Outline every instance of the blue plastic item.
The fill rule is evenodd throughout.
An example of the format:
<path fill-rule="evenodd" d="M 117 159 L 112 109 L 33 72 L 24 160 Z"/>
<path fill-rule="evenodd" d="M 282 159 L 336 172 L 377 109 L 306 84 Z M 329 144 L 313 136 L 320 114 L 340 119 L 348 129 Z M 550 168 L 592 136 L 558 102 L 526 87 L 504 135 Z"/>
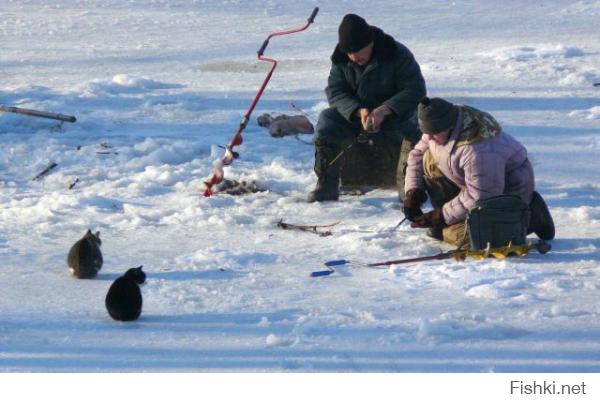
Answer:
<path fill-rule="evenodd" d="M 350 263 L 350 261 L 346 260 L 334 260 L 326 262 L 325 261 L 325 266 L 329 267 L 336 266 L 344 265 L 348 263 Z"/>
<path fill-rule="evenodd" d="M 311 273 L 311 277 L 316 277 L 327 276 L 335 272 L 332 270 L 326 270 L 324 271 L 316 271 Z"/>

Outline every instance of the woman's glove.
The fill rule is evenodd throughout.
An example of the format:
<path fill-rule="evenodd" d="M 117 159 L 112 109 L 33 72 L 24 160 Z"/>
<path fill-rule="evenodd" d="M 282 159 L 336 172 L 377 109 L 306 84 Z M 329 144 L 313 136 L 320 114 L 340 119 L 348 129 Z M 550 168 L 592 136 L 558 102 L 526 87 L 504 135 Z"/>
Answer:
<path fill-rule="evenodd" d="M 427 196 L 426 192 L 421 189 L 417 188 L 416 189 L 412 189 L 406 192 L 405 198 L 403 204 L 403 213 L 410 221 L 414 221 L 415 218 L 424 215 L 421 209 L 421 205 L 427 200 Z"/>
<path fill-rule="evenodd" d="M 444 227 L 445 223 L 443 215 L 441 208 L 437 208 L 429 212 L 414 218 L 413 222 L 411 225 L 412 228 L 417 228 Z"/>

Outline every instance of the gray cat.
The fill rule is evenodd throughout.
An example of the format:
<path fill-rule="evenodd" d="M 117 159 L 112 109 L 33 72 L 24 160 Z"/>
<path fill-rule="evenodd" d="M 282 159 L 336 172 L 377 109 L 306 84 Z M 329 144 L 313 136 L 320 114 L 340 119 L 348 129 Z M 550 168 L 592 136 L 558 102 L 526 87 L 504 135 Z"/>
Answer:
<path fill-rule="evenodd" d="M 101 241 L 99 232 L 93 234 L 89 228 L 84 237 L 75 243 L 70 249 L 67 260 L 70 271 L 73 276 L 82 279 L 90 279 L 95 278 L 103 263 L 103 258 L 100 249 Z"/>

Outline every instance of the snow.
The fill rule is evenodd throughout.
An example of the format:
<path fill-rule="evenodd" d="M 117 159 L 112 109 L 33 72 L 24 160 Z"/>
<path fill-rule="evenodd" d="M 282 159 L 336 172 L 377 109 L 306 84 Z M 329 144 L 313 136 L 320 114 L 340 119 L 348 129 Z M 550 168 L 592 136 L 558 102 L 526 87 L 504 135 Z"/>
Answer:
<path fill-rule="evenodd" d="M 118 1 L 114 0 L 5 0 L 0 9 L 0 32 L 4 39 L 0 85 L 0 104 L 76 115 L 77 123 L 58 126 L 52 121 L 0 113 L 0 371 L 55 372 L 351 371 L 356 372 L 598 372 L 600 368 L 600 307 L 600 208 L 599 117 L 600 45 L 597 40 L 598 1 L 498 2 L 426 1 L 398 4 L 389 0 L 328 2 L 165 0 Z M 537 188 L 548 202 L 558 229 L 551 253 L 498 261 L 438 261 L 379 269 L 340 267 L 333 276 L 309 278 L 326 261 L 340 258 L 370 262 L 440 253 L 442 246 L 405 224 L 392 233 L 391 229 L 402 219 L 395 191 L 378 189 L 361 196 L 344 195 L 338 203 L 306 204 L 303 200 L 314 184 L 313 148 L 291 138 L 273 139 L 254 121 L 261 113 L 297 113 L 287 105 L 292 100 L 314 120 L 327 105 L 323 90 L 341 16 L 354 11 L 408 45 L 422 66 L 430 94 L 490 111 L 528 149 L 535 169 Z M 203 199 L 200 189 L 222 151 L 218 146 L 229 142 L 268 69 L 256 60 L 256 51 L 270 32 L 302 25 L 314 6 L 322 7 L 314 25 L 303 33 L 272 39 L 266 53 L 280 63 L 248 125 L 238 161 L 225 170 L 227 178 L 255 180 L 269 191 L 245 196 L 217 195 Z M 109 318 L 102 302 L 111 282 L 129 268 L 143 265 L 147 275 L 142 316 L 136 323 L 116 323 Z M 89 229 L 101 232 L 104 266 L 96 280 L 77 280 L 69 276 L 65 260 L 70 246 Z M 338 222 L 329 237 L 281 230 L 274 225 L 281 219 L 291 223 L 326 224 Z M 30 180 L 53 161 L 59 165 L 41 181 Z"/>

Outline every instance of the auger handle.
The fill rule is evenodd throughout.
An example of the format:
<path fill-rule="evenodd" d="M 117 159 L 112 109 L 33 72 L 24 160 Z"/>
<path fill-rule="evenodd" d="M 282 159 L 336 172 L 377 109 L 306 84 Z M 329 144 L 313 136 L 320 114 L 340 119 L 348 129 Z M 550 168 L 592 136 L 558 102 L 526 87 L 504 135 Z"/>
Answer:
<path fill-rule="evenodd" d="M 241 145 L 243 140 L 242 133 L 245 128 L 256 105 L 259 100 L 277 65 L 277 61 L 276 59 L 262 57 L 272 37 L 286 35 L 306 30 L 313 22 L 318 10 L 317 6 L 312 12 L 307 22 L 303 27 L 274 33 L 270 34 L 264 42 L 258 51 L 258 59 L 266 62 L 271 63 L 271 67 L 264 80 L 242 120 L 236 133 L 230 143 L 229 150 L 232 150 L 234 146 Z M 218 176 L 213 170 L 213 174 L 209 180 L 204 182 L 206 187 L 203 193 L 206 198 L 213 194 L 212 190 L 212 186 L 223 181 L 222 173 Z"/>
<path fill-rule="evenodd" d="M 259 57 L 262 57 L 266 48 L 267 47 L 269 43 L 269 39 L 266 39 L 263 43 L 260 49 L 259 49 L 257 53 Z"/>
<path fill-rule="evenodd" d="M 301 28 L 294 29 L 273 33 L 269 35 L 257 52 L 259 58 L 262 57 L 269 43 L 269 41 L 272 37 L 290 34 L 303 31 L 308 28 L 309 25 L 313 23 L 316 16 L 320 8 L 315 7 L 312 12 L 308 19 L 306 24 Z"/>
<path fill-rule="evenodd" d="M 308 19 L 309 24 L 314 22 L 314 20 L 319 10 L 319 7 L 315 7 L 312 12 Z"/>

